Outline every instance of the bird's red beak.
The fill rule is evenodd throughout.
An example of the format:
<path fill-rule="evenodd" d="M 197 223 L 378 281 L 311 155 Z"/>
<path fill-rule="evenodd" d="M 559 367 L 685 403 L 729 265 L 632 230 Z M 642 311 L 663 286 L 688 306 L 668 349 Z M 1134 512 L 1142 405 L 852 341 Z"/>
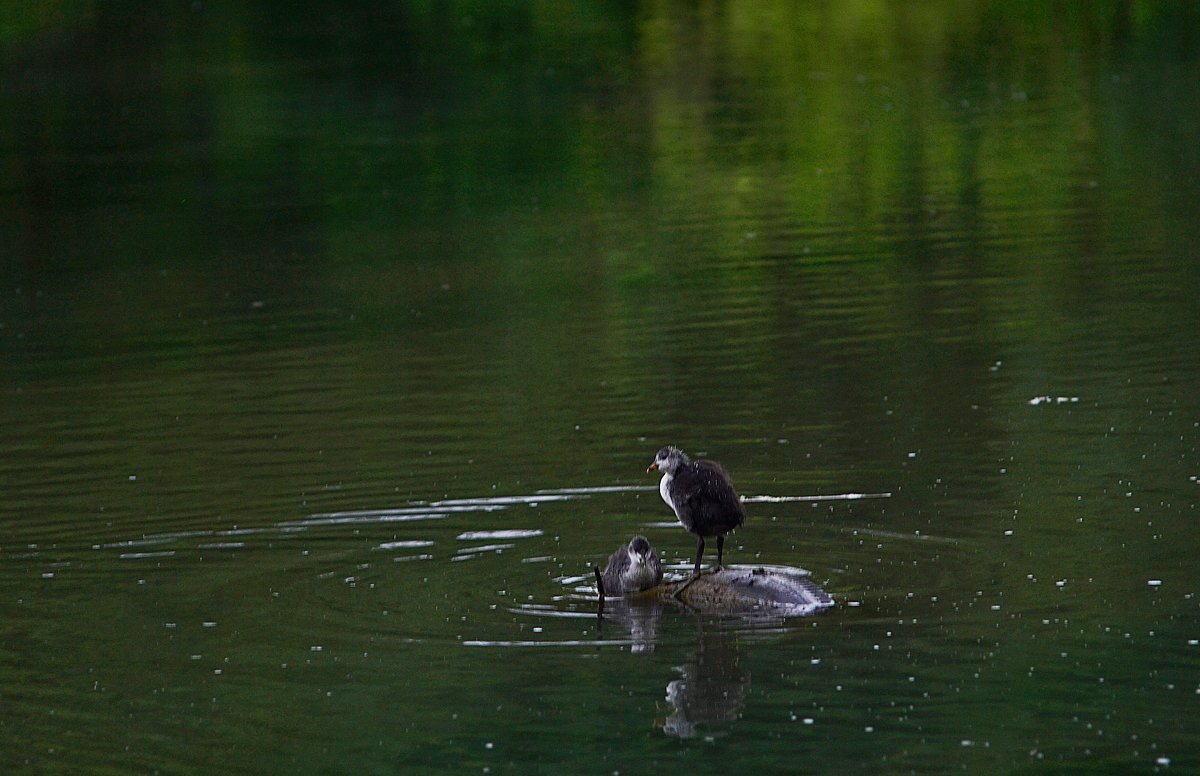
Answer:
<path fill-rule="evenodd" d="M 650 472 L 657 471 L 658 467 L 656 463 L 651 463 L 647 468 L 646 472 Z"/>

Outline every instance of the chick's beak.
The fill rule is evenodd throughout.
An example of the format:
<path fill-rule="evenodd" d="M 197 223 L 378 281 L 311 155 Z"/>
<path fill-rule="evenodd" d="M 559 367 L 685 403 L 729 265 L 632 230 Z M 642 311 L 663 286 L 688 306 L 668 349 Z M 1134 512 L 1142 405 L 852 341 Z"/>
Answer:
<path fill-rule="evenodd" d="M 646 471 L 649 472 L 657 471 L 658 467 L 656 463 L 652 463 L 647 467 Z"/>

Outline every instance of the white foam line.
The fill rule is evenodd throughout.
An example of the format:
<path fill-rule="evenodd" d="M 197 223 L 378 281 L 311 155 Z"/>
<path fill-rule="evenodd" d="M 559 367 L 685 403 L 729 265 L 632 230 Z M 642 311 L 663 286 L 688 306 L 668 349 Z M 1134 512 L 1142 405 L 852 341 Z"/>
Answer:
<path fill-rule="evenodd" d="M 176 551 L 170 550 L 168 551 L 145 552 L 125 553 L 121 553 L 118 558 L 125 560 L 168 557 L 176 555 Z"/>
<path fill-rule="evenodd" d="M 106 549 L 131 547 L 150 546 L 170 543 L 176 539 L 172 536 L 162 535 L 154 535 L 144 537 L 140 539 L 123 541 L 108 543 L 101 545 Z"/>
<path fill-rule="evenodd" d="M 436 543 L 430 540 L 404 540 L 402 541 L 396 541 L 381 543 L 377 548 L 383 550 L 388 550 L 406 548 L 416 548 L 432 546 Z"/>
<path fill-rule="evenodd" d="M 393 558 L 393 562 L 403 562 L 417 560 L 427 560 L 432 559 L 433 556 L 429 554 L 418 554 L 420 555 L 399 556 Z"/>
<path fill-rule="evenodd" d="M 415 514 L 428 514 L 433 504 L 426 504 L 421 506 L 344 511 L 339 511 L 311 514 L 310 518 L 324 519 L 331 518 L 374 517 Z M 445 502 L 439 502 L 437 512 L 497 511 L 504 508 L 500 506 L 493 506 L 489 508 L 484 505 L 470 507 L 449 505 Z M 290 521 L 276 525 L 292 525 L 299 521 Z"/>
<path fill-rule="evenodd" d="M 170 532 L 148 535 L 144 538 L 149 539 L 166 541 L 211 536 L 215 533 L 213 530 L 205 529 L 193 530 Z"/>
<path fill-rule="evenodd" d="M 225 530 L 217 531 L 215 535 L 222 536 L 236 536 L 255 535 L 277 531 L 277 528 L 235 528 Z"/>
<path fill-rule="evenodd" d="M 588 495 L 598 493 L 633 492 L 638 491 L 648 491 L 657 490 L 657 486 L 646 485 L 646 486 L 639 485 L 637 486 L 604 486 L 546 489 L 537 490 L 537 494 Z"/>
<path fill-rule="evenodd" d="M 576 640 L 554 641 L 501 641 L 479 640 L 462 641 L 463 646 L 474 647 L 584 647 L 607 646 L 627 646 L 636 643 L 631 640 Z"/>
<path fill-rule="evenodd" d="M 809 502 L 839 500 L 852 500 L 882 498 L 889 498 L 893 495 L 890 491 L 879 493 L 852 493 L 803 496 L 780 496 L 760 495 L 741 498 L 744 503 L 774 503 L 797 502 Z"/>
<path fill-rule="evenodd" d="M 513 614 L 542 617 L 572 619 L 595 619 L 596 615 L 595 612 L 575 611 L 564 611 L 553 609 L 509 608 L 507 611 Z"/>
<path fill-rule="evenodd" d="M 546 501 L 571 500 L 571 495 L 527 495 L 525 496 L 508 496 L 450 499 L 432 502 L 428 505 L 435 508 L 468 506 L 473 507 L 499 506 L 534 503 Z"/>
<path fill-rule="evenodd" d="M 906 540 L 913 540 L 949 544 L 956 545 L 960 543 L 960 539 L 923 534 L 916 532 L 910 534 L 898 532 L 865 528 L 848 528 L 842 530 L 847 530 L 853 533 L 857 533 L 884 538 Z"/>
<path fill-rule="evenodd" d="M 457 554 L 478 553 L 500 551 L 513 548 L 517 545 L 510 543 L 501 544 L 481 545 L 461 548 L 457 550 Z"/>
<path fill-rule="evenodd" d="M 403 522 L 444 519 L 450 516 L 439 512 L 426 512 L 424 513 L 400 514 L 384 514 L 363 516 L 359 515 L 354 515 L 339 517 L 316 517 L 303 520 L 278 523 L 276 527 L 282 529 L 289 528 L 334 525 Z"/>
<path fill-rule="evenodd" d="M 500 540 L 526 538 L 541 536 L 544 532 L 539 529 L 513 529 L 511 530 L 477 531 L 469 531 L 459 534 L 456 538 L 459 540 L 478 540 L 495 539 Z"/>

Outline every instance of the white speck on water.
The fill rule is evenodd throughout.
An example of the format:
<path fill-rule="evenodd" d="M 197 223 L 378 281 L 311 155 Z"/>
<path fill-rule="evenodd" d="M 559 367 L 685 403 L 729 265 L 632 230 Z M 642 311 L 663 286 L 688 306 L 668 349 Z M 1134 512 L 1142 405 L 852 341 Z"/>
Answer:
<path fill-rule="evenodd" d="M 1163 756 L 1156 759 L 1156 765 L 1160 766 L 1165 767 L 1170 765 L 1170 758 Z"/>
<path fill-rule="evenodd" d="M 204 621 L 201 626 L 207 628 L 212 628 L 217 626 L 217 621 Z"/>
<path fill-rule="evenodd" d="M 320 652 L 324 649 L 322 645 L 313 645 L 309 647 L 311 652 Z"/>
<path fill-rule="evenodd" d="M 807 717 L 803 719 L 803 724 L 805 725 L 809 725 L 809 726 L 813 725 L 815 721 L 814 718 L 808 717 Z"/>
<path fill-rule="evenodd" d="M 493 749 L 494 747 L 494 742 L 488 742 L 486 743 L 485 744 L 485 748 L 489 750 Z"/>
<path fill-rule="evenodd" d="M 964 739 L 959 743 L 963 747 L 973 747 L 976 743 L 972 740 L 968 739 Z"/>
<path fill-rule="evenodd" d="M 1162 585 L 1162 580 L 1158 579 L 1151 579 L 1147 581 L 1147 585 L 1153 587 L 1157 587 Z"/>
<path fill-rule="evenodd" d="M 874 731 L 875 730 L 873 726 L 866 726 L 865 725 L 864 732 L 869 733 L 873 733 Z"/>
<path fill-rule="evenodd" d="M 137 475 L 129 475 L 128 477 L 128 481 L 133 482 L 137 480 Z"/>
<path fill-rule="evenodd" d="M 1061 579 L 1055 582 L 1057 587 L 1062 588 L 1067 584 L 1067 580 L 1065 579 Z"/>

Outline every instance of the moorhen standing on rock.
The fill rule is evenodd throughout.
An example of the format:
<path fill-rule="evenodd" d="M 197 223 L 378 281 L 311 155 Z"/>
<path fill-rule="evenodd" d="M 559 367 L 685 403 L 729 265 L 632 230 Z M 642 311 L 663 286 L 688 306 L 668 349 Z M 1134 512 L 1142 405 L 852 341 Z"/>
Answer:
<path fill-rule="evenodd" d="M 659 488 L 662 498 L 672 508 L 683 528 L 699 537 L 694 572 L 698 576 L 706 537 L 717 537 L 717 568 L 721 567 L 725 534 L 742 524 L 745 518 L 744 507 L 725 470 L 716 462 L 703 459 L 692 460 L 675 446 L 666 446 L 659 450 L 647 470 L 663 472 Z"/>

